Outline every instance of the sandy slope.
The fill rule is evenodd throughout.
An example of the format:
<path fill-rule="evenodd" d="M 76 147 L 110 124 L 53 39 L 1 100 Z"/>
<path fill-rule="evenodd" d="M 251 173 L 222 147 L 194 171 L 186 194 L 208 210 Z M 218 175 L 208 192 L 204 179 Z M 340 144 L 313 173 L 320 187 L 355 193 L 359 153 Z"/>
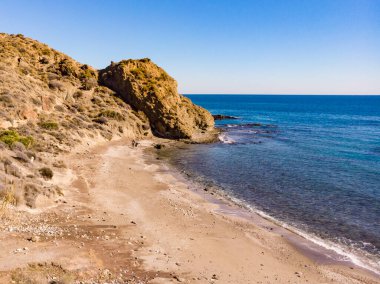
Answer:
<path fill-rule="evenodd" d="M 187 184 L 158 162 L 149 163 L 154 159 L 143 151 L 145 147 L 151 147 L 151 142 L 146 141 L 136 148 L 131 147 L 129 141 L 117 141 L 74 153 L 68 160 L 69 169 L 56 176 L 55 182 L 67 189 L 64 197 L 37 214 L 25 212 L 19 213 L 11 211 L 4 217 L 0 235 L 0 283 L 13 280 L 22 283 L 31 279 L 39 283 L 46 283 L 54 277 L 64 283 L 75 283 L 78 279 L 88 283 L 169 283 L 173 282 L 194 283 L 378 283 L 380 279 L 356 268 L 317 264 L 297 251 L 282 236 L 268 228 L 256 226 L 247 220 L 219 213 L 218 206 L 205 200 L 202 196 L 190 191 Z M 27 241 L 32 236 L 40 236 L 38 241 Z"/>

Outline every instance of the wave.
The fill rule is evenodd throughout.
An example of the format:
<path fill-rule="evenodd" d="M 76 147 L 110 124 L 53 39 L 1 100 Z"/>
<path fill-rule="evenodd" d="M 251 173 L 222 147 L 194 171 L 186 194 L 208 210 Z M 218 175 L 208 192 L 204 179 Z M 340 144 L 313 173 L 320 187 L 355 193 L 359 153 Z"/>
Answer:
<path fill-rule="evenodd" d="M 221 195 L 239 206 L 248 210 L 249 211 L 258 215 L 264 219 L 269 221 L 303 238 L 326 250 L 333 252 L 333 254 L 328 254 L 324 253 L 324 256 L 335 261 L 352 263 L 357 266 L 368 270 L 380 276 L 380 261 L 375 255 L 375 257 L 371 254 L 358 247 L 369 246 L 373 246 L 367 242 L 362 245 L 348 239 L 332 241 L 333 240 L 324 239 L 312 233 L 299 229 L 296 225 L 292 225 L 284 221 L 279 220 L 245 201 L 237 198 L 231 193 L 218 186 L 214 186 Z"/>
<path fill-rule="evenodd" d="M 303 227 L 302 224 L 293 224 L 284 220 L 280 220 L 242 199 L 235 196 L 233 192 L 209 179 L 206 180 L 204 177 L 187 173 L 184 177 L 190 181 L 196 188 L 201 189 L 206 186 L 209 190 L 242 208 L 244 208 L 249 211 L 274 224 L 291 232 L 296 235 L 301 237 L 315 245 L 314 247 L 307 246 L 307 249 L 316 252 L 333 261 L 340 262 L 351 263 L 374 273 L 380 276 L 380 260 L 378 254 L 375 255 L 366 251 L 364 247 L 373 246 L 371 243 L 360 243 L 347 239 L 339 238 L 341 239 L 328 239 L 319 237 L 317 234 L 306 231 L 308 228 L 302 229 L 298 227 Z M 223 143 L 231 144 L 231 142 L 225 142 Z M 293 244 L 297 246 L 297 242 Z"/>
<path fill-rule="evenodd" d="M 226 144 L 234 144 L 237 142 L 234 140 L 225 133 L 221 133 L 220 135 L 219 133 L 218 139 L 222 142 Z"/>

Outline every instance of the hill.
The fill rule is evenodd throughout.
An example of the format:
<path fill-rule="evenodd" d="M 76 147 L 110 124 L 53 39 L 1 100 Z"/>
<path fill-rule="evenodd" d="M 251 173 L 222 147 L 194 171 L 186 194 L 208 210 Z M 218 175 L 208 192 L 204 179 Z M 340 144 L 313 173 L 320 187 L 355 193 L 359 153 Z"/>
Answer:
<path fill-rule="evenodd" d="M 195 105 L 188 99 L 178 94 L 176 82 L 162 69 L 148 59 L 134 60 L 124 60 L 99 71 L 86 64 L 82 64 L 38 41 L 19 35 L 12 35 L 0 33 L 0 195 L 20 204 L 25 204 L 30 207 L 35 207 L 37 196 L 42 195 L 50 197 L 62 194 L 61 190 L 48 182 L 54 174 L 54 168 L 66 166 L 60 157 L 78 147 L 92 144 L 96 142 L 126 137 L 136 140 L 156 136 L 172 139 L 185 139 L 192 142 L 207 141 L 211 139 L 214 122 L 209 112 Z"/>

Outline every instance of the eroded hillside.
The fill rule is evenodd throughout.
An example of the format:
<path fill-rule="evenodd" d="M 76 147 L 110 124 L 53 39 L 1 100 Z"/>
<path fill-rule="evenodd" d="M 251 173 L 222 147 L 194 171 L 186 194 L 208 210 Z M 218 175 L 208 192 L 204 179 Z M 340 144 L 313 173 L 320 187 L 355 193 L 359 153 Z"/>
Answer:
<path fill-rule="evenodd" d="M 187 99 L 178 95 L 175 81 L 148 59 L 123 61 L 117 65 L 112 65 L 102 72 L 103 76 L 102 82 L 107 83 L 113 90 L 98 84 L 98 71 L 88 65 L 79 63 L 68 56 L 32 39 L 19 35 L 10 35 L 1 33 L 0 38 L 0 194 L 11 202 L 35 207 L 37 195 L 56 196 L 62 193 L 61 189 L 55 187 L 49 181 L 54 174 L 54 168 L 65 166 L 62 156 L 71 151 L 77 146 L 120 137 L 128 137 L 132 139 L 149 138 L 154 134 L 169 138 L 184 138 L 195 139 L 213 127 L 213 119 L 207 111 L 194 105 Z M 120 80 L 120 74 L 113 71 L 116 66 L 123 65 L 125 61 L 129 65 L 138 66 L 144 73 L 136 73 L 130 68 L 126 71 L 127 84 L 138 85 L 129 91 L 124 88 L 125 81 Z M 158 80 L 154 75 L 159 71 Z M 128 80 L 132 77 L 135 81 Z"/>

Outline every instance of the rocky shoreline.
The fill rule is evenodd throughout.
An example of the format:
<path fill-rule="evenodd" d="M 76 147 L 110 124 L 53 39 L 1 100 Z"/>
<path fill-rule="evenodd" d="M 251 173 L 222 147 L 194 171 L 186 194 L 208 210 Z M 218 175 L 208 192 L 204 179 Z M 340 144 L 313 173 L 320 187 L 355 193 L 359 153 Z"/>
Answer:
<path fill-rule="evenodd" d="M 290 283 L 376 283 L 376 279 L 359 269 L 352 270 L 343 266 L 328 266 L 315 263 L 298 252 L 284 239 L 267 228 L 261 228 L 245 220 L 217 212 L 221 207 L 188 190 L 190 185 L 170 171 L 165 163 L 144 151 L 157 151 L 177 143 L 211 143 L 217 140 L 220 130 L 214 127 L 214 119 L 210 113 L 177 92 L 177 83 L 166 72 L 148 59 L 123 60 L 102 70 L 97 70 L 26 36 L 1 34 L 0 39 L 0 195 L 1 199 L 0 250 L 0 283 L 165 283 L 172 282 L 195 283 L 252 283 L 257 282 Z"/>

